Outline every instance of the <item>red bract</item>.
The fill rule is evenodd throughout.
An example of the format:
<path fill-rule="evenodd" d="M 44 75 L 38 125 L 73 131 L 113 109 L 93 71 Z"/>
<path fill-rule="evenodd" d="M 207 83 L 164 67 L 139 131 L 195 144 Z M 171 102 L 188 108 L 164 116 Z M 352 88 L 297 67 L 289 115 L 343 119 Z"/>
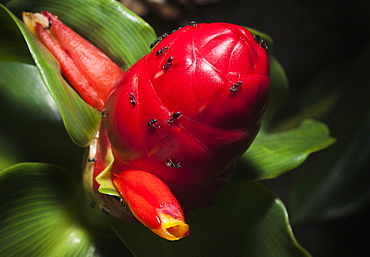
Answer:
<path fill-rule="evenodd" d="M 189 227 L 185 222 L 185 218 L 181 207 L 177 200 L 173 195 L 170 189 L 159 179 L 150 173 L 139 170 L 128 170 L 118 174 L 114 174 L 113 181 L 116 187 L 126 201 L 131 211 L 135 217 L 155 233 L 169 240 L 177 240 L 187 236 L 189 233 Z"/>
<path fill-rule="evenodd" d="M 111 88 L 124 72 L 100 50 L 60 21 L 57 17 L 44 10 L 41 14 L 37 13 L 24 13 L 23 18 L 26 24 L 29 28 L 42 42 L 59 62 L 63 73 L 85 101 L 98 110 L 103 110 L 107 96 Z"/>
<path fill-rule="evenodd" d="M 127 170 L 142 170 L 152 173 L 168 185 L 185 210 L 190 210 L 204 206 L 212 202 L 220 190 L 228 183 L 233 172 L 235 163 L 251 144 L 258 132 L 263 113 L 266 107 L 269 89 L 269 68 L 267 54 L 248 30 L 236 25 L 221 23 L 195 24 L 181 28 L 169 35 L 164 34 L 155 48 L 130 68 L 113 89 L 107 101 L 105 123 L 115 159 L 111 172 L 118 175 Z"/>

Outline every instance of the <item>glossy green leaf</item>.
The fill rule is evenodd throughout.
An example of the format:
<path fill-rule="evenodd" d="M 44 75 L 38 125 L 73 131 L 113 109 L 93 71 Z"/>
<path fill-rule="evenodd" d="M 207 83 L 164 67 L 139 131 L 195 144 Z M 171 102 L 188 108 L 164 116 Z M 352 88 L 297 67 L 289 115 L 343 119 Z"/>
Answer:
<path fill-rule="evenodd" d="M 239 167 L 235 177 L 239 179 L 257 180 L 274 178 L 282 174 L 295 168 L 305 161 L 308 156 L 312 153 L 323 149 L 334 143 L 336 140 L 329 136 L 329 132 L 327 126 L 320 122 L 312 120 L 305 120 L 299 127 L 288 131 L 274 133 L 268 134 L 260 133 L 254 142 L 248 150 L 243 156 Z"/>
<path fill-rule="evenodd" d="M 72 182 L 64 171 L 53 166 L 38 164 L 21 164 L 0 172 L 0 190 L 2 211 L 0 215 L 0 256 L 60 256 L 64 255 L 77 256 L 85 255 L 90 252 L 94 252 L 92 243 L 89 237 L 78 224 L 73 224 L 71 217 L 69 213 L 73 207 L 71 199 L 74 192 Z"/>
<path fill-rule="evenodd" d="M 285 208 L 281 201 L 273 194 L 256 182 L 232 183 L 220 196 L 215 204 L 205 209 L 199 210 L 186 214 L 186 219 L 190 226 L 191 233 L 188 237 L 175 242 L 170 242 L 155 235 L 141 224 L 119 223 L 114 224 L 113 228 L 119 236 L 131 249 L 136 256 L 145 257 L 157 256 L 170 257 L 175 256 L 179 257 L 198 256 L 225 256 L 282 257 L 297 257 L 310 256 L 307 252 L 299 246 L 294 237 L 288 222 Z"/>
<path fill-rule="evenodd" d="M 370 44 L 349 64 L 334 65 L 326 70 L 311 83 L 310 91 L 306 92 L 304 101 L 308 108 L 333 95 L 337 95 L 331 108 L 322 115 L 322 119 L 330 126 L 331 132 L 337 139 L 337 144 L 325 151 L 316 155 L 301 166 L 297 171 L 297 176 L 293 184 L 292 205 L 294 222 L 303 222 L 332 219 L 346 216 L 355 212 L 368 205 L 370 198 L 370 189 L 369 185 L 370 177 L 369 169 L 370 165 L 370 107 L 367 102 L 370 91 L 368 84 L 370 77 L 368 62 L 370 55 Z"/>
<path fill-rule="evenodd" d="M 58 70 L 59 70 L 58 65 L 56 61 L 43 46 L 31 36 L 23 23 L 4 7 L 0 7 L 0 17 L 6 16 L 10 16 L 18 27 L 25 39 L 35 61 L 36 65 L 39 70 L 41 77 L 52 96 L 58 106 L 66 128 L 72 139 L 75 143 L 81 146 L 85 146 L 89 144 L 97 129 L 99 122 L 99 113 L 90 106 L 85 103 L 78 95 L 64 80 Z"/>
<path fill-rule="evenodd" d="M 148 24 L 135 14 L 126 8 L 117 1 L 109 0 L 65 0 L 61 1 L 57 0 L 13 0 L 6 6 L 20 18 L 22 11 L 33 12 L 38 12 L 46 10 L 58 16 L 64 23 L 89 40 L 104 52 L 125 71 L 149 51 L 150 44 L 156 37 L 154 30 Z"/>
<path fill-rule="evenodd" d="M 27 113 L 30 117 L 40 119 L 52 121 L 61 121 L 60 113 L 54 101 L 41 79 L 37 68 L 33 65 L 23 63 L 11 62 L 0 62 L 0 91 L 2 94 L 3 101 L 5 101 L 13 108 L 15 108 L 22 112 Z"/>
<path fill-rule="evenodd" d="M 113 237 L 114 233 L 108 230 L 104 232 L 95 233 L 90 229 L 85 228 L 86 220 L 78 215 L 83 214 L 78 211 L 80 207 L 76 202 L 76 193 L 74 185 L 66 172 L 58 167 L 50 165 L 33 163 L 23 163 L 4 170 L 0 171 L 0 205 L 2 210 L 0 214 L 0 256 L 97 256 L 131 256 L 130 252 L 123 245 L 120 241 Z"/>

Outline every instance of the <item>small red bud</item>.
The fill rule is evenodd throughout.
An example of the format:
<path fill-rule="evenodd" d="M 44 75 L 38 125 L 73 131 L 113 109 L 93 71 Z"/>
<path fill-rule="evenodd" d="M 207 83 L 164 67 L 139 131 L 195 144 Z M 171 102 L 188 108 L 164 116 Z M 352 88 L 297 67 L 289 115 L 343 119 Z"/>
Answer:
<path fill-rule="evenodd" d="M 26 25 L 41 41 L 59 62 L 63 73 L 83 99 L 92 106 L 99 110 L 103 110 L 108 93 L 114 84 L 124 72 L 100 50 L 60 21 L 57 17 L 44 10 L 41 14 L 24 13 L 23 18 Z"/>

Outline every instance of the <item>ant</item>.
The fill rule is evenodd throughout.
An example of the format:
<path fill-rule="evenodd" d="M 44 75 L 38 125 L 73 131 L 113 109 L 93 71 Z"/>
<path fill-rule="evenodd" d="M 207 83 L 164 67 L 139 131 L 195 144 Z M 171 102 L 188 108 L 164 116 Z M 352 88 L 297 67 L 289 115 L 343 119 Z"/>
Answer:
<path fill-rule="evenodd" d="M 230 89 L 229 91 L 231 92 L 235 92 L 239 90 L 238 89 L 242 83 L 242 81 L 239 81 L 233 85 Z"/>
<path fill-rule="evenodd" d="M 107 118 L 107 112 L 104 110 L 100 112 L 102 118 Z"/>
<path fill-rule="evenodd" d="M 153 48 L 157 43 L 161 41 L 165 38 L 171 34 L 169 33 L 163 33 L 165 34 L 161 34 L 163 35 L 159 37 L 152 43 L 151 42 L 150 48 Z"/>
<path fill-rule="evenodd" d="M 165 47 L 161 49 L 156 52 L 156 56 L 158 56 L 163 53 L 170 48 L 166 46 L 167 47 Z"/>
<path fill-rule="evenodd" d="M 164 64 L 163 69 L 167 70 L 170 66 L 172 62 L 174 57 L 172 55 L 167 61 L 165 65 Z"/>
<path fill-rule="evenodd" d="M 90 162 L 94 162 L 98 161 L 94 158 L 88 158 L 88 160 L 86 161 Z"/>
<path fill-rule="evenodd" d="M 146 124 L 149 126 L 151 126 L 157 129 L 161 127 L 158 125 L 158 120 L 155 118 L 151 120 Z"/>
<path fill-rule="evenodd" d="M 133 106 L 137 106 L 136 105 L 135 97 L 133 93 L 129 93 L 130 97 L 129 100 L 130 98 L 130 102 Z"/>
<path fill-rule="evenodd" d="M 170 117 L 170 118 L 167 122 L 168 124 L 172 123 L 175 119 L 179 119 L 181 115 L 181 112 L 177 112 L 173 113 Z"/>
<path fill-rule="evenodd" d="M 179 161 L 176 165 L 170 158 L 169 161 L 165 163 L 168 167 L 180 169 L 179 168 L 183 167 L 179 164 L 181 163 Z"/>
<path fill-rule="evenodd" d="M 173 33 L 182 28 L 182 26 L 181 26 L 176 29 L 172 30 L 171 34 L 172 33 Z"/>
<path fill-rule="evenodd" d="M 261 46 L 266 50 L 268 49 L 268 47 L 263 38 L 260 36 L 256 34 L 253 35 L 253 36 L 257 43 Z"/>

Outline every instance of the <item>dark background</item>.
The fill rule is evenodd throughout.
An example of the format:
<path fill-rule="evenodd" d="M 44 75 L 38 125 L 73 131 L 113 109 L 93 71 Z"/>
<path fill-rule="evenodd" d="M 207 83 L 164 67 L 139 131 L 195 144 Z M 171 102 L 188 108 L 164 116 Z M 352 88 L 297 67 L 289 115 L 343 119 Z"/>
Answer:
<path fill-rule="evenodd" d="M 295 112 L 300 106 L 300 100 L 311 80 L 317 76 L 325 69 L 336 63 L 350 63 L 370 41 L 370 20 L 368 16 L 370 9 L 368 1 L 330 0 L 266 0 L 262 1 L 242 0 L 226 0 L 200 5 L 194 1 L 167 1 L 179 14 L 169 18 L 164 15 L 160 6 L 154 6 L 141 1 L 146 6 L 147 11 L 143 18 L 154 27 L 158 35 L 188 23 L 191 19 L 200 22 L 228 22 L 254 28 L 271 36 L 274 40 L 274 54 L 286 70 L 290 84 L 290 96 L 288 101 L 278 113 L 276 120 L 286 117 Z M 370 256 L 368 245 L 370 241 L 369 231 L 370 227 L 370 208 L 368 207 L 347 217 L 319 223 L 303 224 L 292 227 L 299 243 L 314 256 L 323 257 L 355 257 Z M 294 172 L 290 172 L 275 180 L 264 183 L 286 203 L 289 211 L 288 197 L 290 185 L 294 176 Z M 0 1 L 3 4 L 9 1 Z"/>

